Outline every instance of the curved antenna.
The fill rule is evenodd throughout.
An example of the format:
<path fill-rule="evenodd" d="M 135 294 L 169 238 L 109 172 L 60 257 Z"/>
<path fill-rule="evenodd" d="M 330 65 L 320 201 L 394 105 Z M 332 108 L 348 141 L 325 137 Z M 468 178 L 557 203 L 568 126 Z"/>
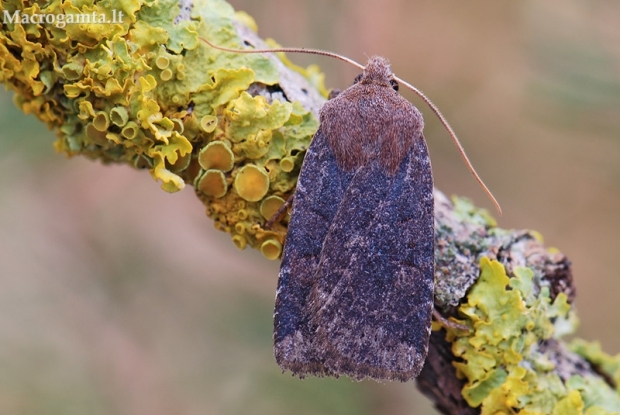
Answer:
<path fill-rule="evenodd" d="M 365 66 L 360 64 L 353 60 L 344 56 L 331 52 L 317 49 L 297 48 L 280 48 L 258 49 L 236 49 L 228 48 L 216 45 L 204 38 L 199 37 L 203 42 L 216 49 L 233 53 L 246 53 L 250 54 L 255 53 L 274 53 L 278 52 L 295 53 L 307 53 L 335 58 L 350 64 L 364 71 Z"/>
<path fill-rule="evenodd" d="M 412 85 L 398 77 L 394 76 L 394 79 L 408 88 L 421 98 L 434 113 L 448 132 L 459 152 L 462 158 L 475 179 L 493 203 L 500 216 L 502 215 L 502 211 L 498 202 L 490 190 L 485 184 L 474 168 L 467 155 L 456 134 L 448 122 L 440 111 L 430 99 L 421 91 Z"/>
<path fill-rule="evenodd" d="M 502 210 L 497 200 L 475 170 L 457 136 L 453 129 L 434 103 L 420 90 L 407 82 L 398 77 L 394 76 L 395 80 L 409 89 L 422 99 L 425 103 L 437 117 L 449 134 L 468 168 L 475 179 L 482 188 L 494 205 L 500 216 L 502 215 Z M 249 49 L 238 49 L 228 48 L 216 45 L 204 38 L 200 37 L 198 38 L 215 49 L 233 53 L 274 53 L 278 52 L 297 53 L 306 53 L 335 58 L 350 64 L 359 69 L 364 70 L 364 66 L 349 58 L 335 53 L 317 49 L 295 48 Z"/>

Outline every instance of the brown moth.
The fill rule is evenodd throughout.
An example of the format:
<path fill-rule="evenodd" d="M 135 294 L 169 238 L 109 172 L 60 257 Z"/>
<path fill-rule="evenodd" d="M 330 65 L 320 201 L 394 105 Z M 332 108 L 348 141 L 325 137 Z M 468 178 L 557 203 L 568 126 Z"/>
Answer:
<path fill-rule="evenodd" d="M 282 368 L 302 377 L 307 375 L 332 376 L 346 375 L 358 380 L 365 378 L 407 381 L 420 374 L 427 354 L 433 305 L 434 265 L 434 214 L 433 179 L 428 151 L 422 132 L 424 123 L 421 113 L 397 92 L 400 83 L 417 93 L 432 109 L 447 129 L 474 176 L 487 193 L 501 214 L 500 206 L 474 170 L 456 136 L 437 108 L 417 89 L 392 74 L 387 59 L 373 56 L 365 67 L 343 57 L 328 52 L 302 49 L 235 50 L 216 46 L 202 39 L 213 47 L 235 53 L 302 52 L 338 57 L 364 70 L 353 85 L 325 103 L 320 112 L 320 125 L 306 153 L 296 188 L 279 277 L 274 316 L 274 349 L 276 360 Z"/>

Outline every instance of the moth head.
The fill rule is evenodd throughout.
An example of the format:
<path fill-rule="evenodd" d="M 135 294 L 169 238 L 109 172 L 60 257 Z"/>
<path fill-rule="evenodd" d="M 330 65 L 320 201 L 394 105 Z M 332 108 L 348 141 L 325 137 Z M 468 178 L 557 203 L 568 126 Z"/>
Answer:
<path fill-rule="evenodd" d="M 388 60 L 379 56 L 372 56 L 369 60 L 362 73 L 356 78 L 355 83 L 372 84 L 389 87 L 397 91 L 398 91 L 398 83 L 395 79 L 394 75 L 391 70 L 390 65 Z"/>
<path fill-rule="evenodd" d="M 396 91 L 399 91 L 399 84 L 397 80 L 393 78 L 389 81 L 391 87 Z M 358 83 L 363 79 L 364 75 L 363 73 L 357 75 L 353 82 L 353 84 L 357 84 Z M 331 93 L 330 91 L 330 98 L 328 99 L 331 99 L 341 92 L 339 90 L 332 98 Z"/>

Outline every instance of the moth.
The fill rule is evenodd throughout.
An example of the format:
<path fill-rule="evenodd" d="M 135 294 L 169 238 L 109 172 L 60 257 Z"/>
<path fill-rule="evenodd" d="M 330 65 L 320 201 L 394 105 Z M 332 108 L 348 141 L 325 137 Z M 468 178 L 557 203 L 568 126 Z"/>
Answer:
<path fill-rule="evenodd" d="M 276 360 L 281 367 L 300 375 L 347 375 L 356 379 L 364 378 L 410 380 L 420 372 L 427 353 L 433 302 L 434 262 L 434 215 L 433 182 L 429 154 L 422 134 L 423 120 L 419 111 L 399 94 L 387 61 L 380 57 L 372 57 L 356 83 L 325 104 L 320 111 L 320 126 L 306 153 L 297 186 L 280 270 L 274 317 L 274 344 Z"/>
<path fill-rule="evenodd" d="M 375 56 L 370 59 L 365 67 L 353 62 L 364 70 L 351 86 L 324 104 L 320 111 L 320 125 L 306 153 L 296 187 L 279 276 L 274 315 L 274 355 L 280 367 L 297 375 L 335 376 L 346 375 L 357 380 L 366 379 L 407 381 L 419 375 L 427 355 L 433 309 L 434 265 L 434 205 L 431 163 L 423 133 L 424 120 L 418 109 L 398 93 L 399 82 L 418 93 L 438 116 L 451 135 L 473 174 L 499 209 L 498 204 L 471 166 L 456 136 L 439 111 L 420 91 L 394 76 L 386 59 Z M 212 45 L 216 48 L 233 52 L 256 53 L 281 51 L 314 53 L 336 57 L 351 63 L 349 59 L 327 52 L 302 49 L 235 50 Z"/>

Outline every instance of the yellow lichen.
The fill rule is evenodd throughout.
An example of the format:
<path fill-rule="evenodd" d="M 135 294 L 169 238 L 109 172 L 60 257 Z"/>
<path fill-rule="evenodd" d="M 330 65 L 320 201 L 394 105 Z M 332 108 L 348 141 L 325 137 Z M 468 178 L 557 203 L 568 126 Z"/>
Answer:
<path fill-rule="evenodd" d="M 246 232 L 247 226 L 245 223 L 241 222 L 237 222 L 234 227 L 234 231 L 238 234 L 241 235 Z"/>
<path fill-rule="evenodd" d="M 238 14 L 223 0 L 196 0 L 191 19 L 175 21 L 180 12 L 177 1 L 111 0 L 105 3 L 54 0 L 44 3 L 8 0 L 2 4 L 6 12 L 61 14 L 75 18 L 80 15 L 93 13 L 111 18 L 113 10 L 124 12 L 124 18 L 110 24 L 69 24 L 62 28 L 44 24 L 6 23 L 0 31 L 0 80 L 16 93 L 15 101 L 26 113 L 32 113 L 57 132 L 56 149 L 71 156 L 82 155 L 107 162 L 119 162 L 147 169 L 166 191 L 175 192 L 192 182 L 218 228 L 231 233 L 243 227 L 243 239 L 234 234 L 237 247 L 249 245 L 258 249 L 270 238 L 283 244 L 286 227 L 276 224 L 273 232 L 262 229 L 265 219 L 260 211 L 261 199 L 268 196 L 289 197 L 293 190 L 304 153 L 318 125 L 314 115 L 297 103 L 270 101 L 244 92 L 253 84 L 274 85 L 278 83 L 278 69 L 267 56 L 227 53 L 210 47 L 199 40 L 199 35 L 231 48 L 243 46 L 235 34 L 235 19 L 254 25 L 248 15 Z M 208 152 L 210 143 L 227 143 L 226 152 L 218 162 Z M 318 73 L 312 68 L 304 74 L 323 90 Z M 236 191 L 229 191 L 234 182 Z"/>
<path fill-rule="evenodd" d="M 110 122 L 108 114 L 102 111 L 96 114 L 93 120 L 93 127 L 99 131 L 103 132 L 107 131 L 109 126 Z"/>
<path fill-rule="evenodd" d="M 131 121 L 126 124 L 126 126 L 122 129 L 121 133 L 123 137 L 129 140 L 135 139 L 134 138 L 138 135 L 139 127 L 135 122 Z"/>
<path fill-rule="evenodd" d="M 532 271 L 526 268 L 515 267 L 514 276 L 510 279 L 501 263 L 482 258 L 480 277 L 467 296 L 467 302 L 459 307 L 459 312 L 472 330 L 468 333 L 449 329 L 448 339 L 453 342 L 452 351 L 460 360 L 454 363 L 459 377 L 467 380 L 462 392 L 464 398 L 472 407 L 480 407 L 482 414 L 557 414 L 561 413 L 590 414 L 609 414 L 620 409 L 620 398 L 599 378 L 583 378 L 575 376 L 565 383 L 560 379 L 550 358 L 540 351 L 539 343 L 565 334 L 567 325 L 575 329 L 575 319 L 565 296 L 562 292 L 551 302 L 548 287 L 534 288 Z"/>
<path fill-rule="evenodd" d="M 281 197 L 273 195 L 268 197 L 263 200 L 260 206 L 260 212 L 264 219 L 270 220 L 285 202 Z"/>
<path fill-rule="evenodd" d="M 221 141 L 215 141 L 210 143 L 201 150 L 198 157 L 198 161 L 203 169 L 217 169 L 226 172 L 231 171 L 234 165 L 234 155 L 228 145 Z"/>
<path fill-rule="evenodd" d="M 264 256 L 268 259 L 273 260 L 279 258 L 281 254 L 282 250 L 282 245 L 278 241 L 274 239 L 270 239 L 262 243 L 261 247 L 261 251 Z"/>
<path fill-rule="evenodd" d="M 155 60 L 155 63 L 158 68 L 163 70 L 164 69 L 168 68 L 168 67 L 170 63 L 170 59 L 166 56 L 162 56 L 164 55 L 160 56 Z"/>
<path fill-rule="evenodd" d="M 173 73 L 170 69 L 166 68 L 160 74 L 160 79 L 165 82 L 165 81 L 169 81 L 173 77 Z M 174 100 L 174 97 L 173 98 Z"/>
<path fill-rule="evenodd" d="M 119 127 L 124 127 L 127 123 L 129 116 L 125 107 L 116 107 L 110 110 L 110 121 L 115 125 Z"/>
<path fill-rule="evenodd" d="M 286 172 L 290 172 L 294 169 L 295 165 L 294 158 L 290 157 L 286 157 L 281 160 L 280 159 L 280 164 L 279 164 L 282 171 Z"/>
<path fill-rule="evenodd" d="M 219 170 L 210 169 L 205 172 L 201 177 L 198 183 L 198 190 L 208 196 L 212 196 L 216 198 L 221 198 L 226 194 L 228 187 L 226 182 L 226 178 L 223 172 Z"/>
<path fill-rule="evenodd" d="M 248 164 L 240 169 L 237 174 L 234 181 L 234 187 L 239 196 L 245 200 L 251 202 L 256 202 L 261 200 L 266 195 L 269 188 L 269 178 L 265 171 L 254 165 Z"/>
<path fill-rule="evenodd" d="M 99 130 L 93 123 L 89 123 L 86 127 L 85 131 L 87 140 L 88 139 L 95 144 L 102 146 L 107 146 L 107 140 L 105 131 Z"/>
<path fill-rule="evenodd" d="M 204 115 L 206 116 L 202 117 L 200 125 L 203 131 L 210 133 L 214 131 L 216 129 L 217 125 L 217 117 L 216 117 L 212 115 Z"/>
<path fill-rule="evenodd" d="M 233 243 L 240 249 L 245 249 L 245 248 L 247 244 L 247 240 L 244 236 L 240 235 L 233 235 Z"/>

